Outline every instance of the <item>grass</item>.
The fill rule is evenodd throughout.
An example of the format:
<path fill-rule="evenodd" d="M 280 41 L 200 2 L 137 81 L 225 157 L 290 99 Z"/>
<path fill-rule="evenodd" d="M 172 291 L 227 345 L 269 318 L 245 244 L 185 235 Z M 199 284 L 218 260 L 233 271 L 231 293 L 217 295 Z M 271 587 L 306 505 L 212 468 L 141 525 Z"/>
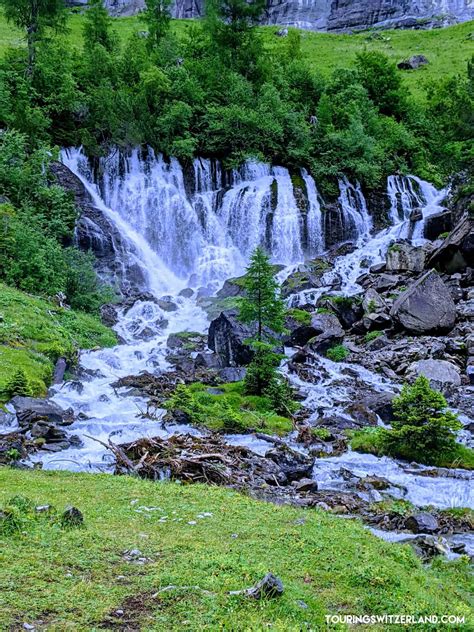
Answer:
<path fill-rule="evenodd" d="M 400 71 L 405 85 L 416 97 L 421 97 L 426 87 L 432 82 L 438 82 L 445 77 L 466 72 L 466 64 L 474 52 L 474 42 L 470 37 L 474 30 L 473 21 L 440 29 L 426 30 L 404 30 L 382 31 L 380 39 L 373 37 L 373 31 L 355 34 L 336 34 L 302 31 L 302 55 L 312 69 L 327 77 L 336 69 L 353 65 L 356 53 L 365 50 L 375 50 L 383 52 L 395 63 L 415 54 L 424 54 L 429 60 L 429 64 L 415 71 Z M 10 25 L 0 15 L 0 54 L 4 53 L 8 46 L 15 45 L 23 41 L 21 33 Z M 114 19 L 114 26 L 121 40 L 126 41 L 133 32 L 146 29 L 137 16 Z M 271 26 L 260 28 L 267 49 L 278 55 L 285 46 L 286 39 L 274 36 L 279 27 Z M 67 37 L 71 44 L 78 46 L 83 42 L 81 32 L 84 19 L 81 14 L 71 14 L 68 23 L 70 31 Z M 182 37 L 195 21 L 191 20 L 172 20 L 172 30 Z"/>
<path fill-rule="evenodd" d="M 311 323 L 311 314 L 307 311 L 296 308 L 291 308 L 287 310 L 286 315 L 287 317 L 292 319 L 301 325 L 309 326 Z"/>
<path fill-rule="evenodd" d="M 168 401 L 167 406 L 171 409 L 178 409 L 187 413 L 193 423 L 205 425 L 210 430 L 232 432 L 247 432 L 251 430 L 256 430 L 274 434 L 283 435 L 291 431 L 293 427 L 291 420 L 275 413 L 272 409 L 268 398 L 254 395 L 244 395 L 244 382 L 237 382 L 219 385 L 216 389 L 221 392 L 215 394 L 209 392 L 209 387 L 201 383 L 197 382 L 185 387 L 181 386 L 175 391 L 175 395 Z"/>
<path fill-rule="evenodd" d="M 379 456 L 386 454 L 384 439 L 385 430 L 378 427 L 369 427 L 353 433 L 351 440 L 351 448 L 355 451 L 372 454 Z M 456 443 L 455 452 L 446 456 L 441 455 L 435 462 L 430 462 L 429 465 L 434 465 L 438 467 L 459 468 L 471 470 L 474 469 L 474 450 Z M 423 464 L 423 456 L 421 453 L 416 460 Z M 397 457 L 399 455 L 393 454 L 391 456 Z"/>
<path fill-rule="evenodd" d="M 34 395 L 44 395 L 51 378 L 54 364 L 59 357 L 63 356 L 73 361 L 78 349 L 88 349 L 100 346 L 113 346 L 117 341 L 114 332 L 101 324 L 97 318 L 83 313 L 64 309 L 49 301 L 25 293 L 0 283 L 0 391 L 11 376 L 19 369 L 23 369 L 27 376 Z"/>
<path fill-rule="evenodd" d="M 348 349 L 342 345 L 336 345 L 326 351 L 326 357 L 335 362 L 342 362 L 348 357 L 349 353 Z"/>
<path fill-rule="evenodd" d="M 151 482 L 129 477 L 33 471 L 29 472 L 3 468 L 0 472 L 0 507 L 6 505 L 12 496 L 26 496 L 36 504 L 55 506 L 60 513 L 70 503 L 84 512 L 84 528 L 64 529 L 54 520 L 34 519 L 22 524 L 22 530 L 0 537 L 0 629 L 21 629 L 24 622 L 56 632 L 107 629 L 180 630 L 272 630 L 289 632 L 326 629 L 325 614 L 391 614 L 432 615 L 455 614 L 466 617 L 467 625 L 444 629 L 465 630 L 473 620 L 468 595 L 471 581 L 466 558 L 455 562 L 436 561 L 430 568 L 424 568 L 409 546 L 384 543 L 368 532 L 358 521 L 340 519 L 318 510 L 297 509 L 258 502 L 228 489 Z M 280 577 L 286 590 L 280 599 L 254 601 L 242 596 L 231 596 L 226 593 L 252 585 L 270 571 Z M 138 565 L 125 561 L 123 552 L 138 548 L 149 563 Z M 417 625 L 417 630 L 437 630 L 436 624 Z M 178 588 L 154 596 L 161 588 L 172 585 Z M 385 626 L 374 624 L 369 630 L 385 630 Z M 407 629 L 394 625 L 390 630 Z M 140 507 L 157 508 L 150 512 Z M 123 615 L 113 615 L 119 608 Z"/>

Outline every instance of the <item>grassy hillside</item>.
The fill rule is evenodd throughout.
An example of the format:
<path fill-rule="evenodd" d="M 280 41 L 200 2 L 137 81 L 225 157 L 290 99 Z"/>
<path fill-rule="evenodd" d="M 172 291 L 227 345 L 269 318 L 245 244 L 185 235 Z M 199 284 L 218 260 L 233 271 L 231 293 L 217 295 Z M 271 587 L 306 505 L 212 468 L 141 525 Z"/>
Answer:
<path fill-rule="evenodd" d="M 116 342 L 115 334 L 100 323 L 98 319 L 92 316 L 72 310 L 63 309 L 51 302 L 34 297 L 0 283 L 0 391 L 8 379 L 20 368 L 25 371 L 35 395 L 43 395 L 50 380 L 55 361 L 61 356 L 72 357 L 78 349 L 91 348 L 98 346 L 113 346 Z"/>
<path fill-rule="evenodd" d="M 127 477 L 2 469 L 0 473 L 0 507 L 5 508 L 12 496 L 25 496 L 38 505 L 52 504 L 60 513 L 68 503 L 76 506 L 84 513 L 85 523 L 83 528 L 64 529 L 46 513 L 27 515 L 17 511 L 18 530 L 0 532 L 0 629 L 21 629 L 24 622 L 49 630 L 127 629 L 132 630 L 280 630 L 325 629 L 325 614 L 454 614 L 472 616 L 467 599 L 469 584 L 467 563 L 439 563 L 424 569 L 409 547 L 383 543 L 355 521 L 342 520 L 317 510 L 302 510 L 258 502 L 226 489 L 149 482 Z M 242 596 L 229 596 L 226 592 L 249 587 L 269 571 L 280 577 L 286 590 L 280 599 L 254 601 Z M 123 552 L 138 549 L 145 563 L 139 564 L 129 561 Z M 420 624 L 416 630 L 441 629 Z M 381 630 L 387 627 L 373 625 L 370 630 Z M 174 587 L 158 594 L 166 586 Z"/>
<path fill-rule="evenodd" d="M 395 63 L 413 54 L 424 54 L 430 61 L 429 65 L 416 71 L 402 72 L 407 86 L 414 94 L 421 94 L 423 88 L 431 81 L 436 81 L 446 76 L 465 72 L 467 60 L 474 54 L 474 22 L 468 22 L 443 29 L 425 30 L 403 30 L 368 32 L 353 35 L 320 33 L 302 31 L 302 51 L 310 66 L 325 75 L 329 75 L 335 68 L 351 66 L 356 53 L 365 49 L 382 51 L 390 57 Z M 114 19 L 115 29 L 124 42 L 135 30 L 143 30 L 146 26 L 136 17 Z M 0 53 L 4 52 L 7 46 L 21 42 L 21 34 L 5 22 L 4 18 L 0 15 Z M 67 37 L 73 44 L 80 45 L 83 16 L 74 13 L 69 20 L 70 33 Z M 262 31 L 267 47 L 275 52 L 285 44 L 285 39 L 274 36 L 278 27 L 262 27 Z M 173 20 L 173 30 L 182 36 L 194 22 L 190 20 Z"/>

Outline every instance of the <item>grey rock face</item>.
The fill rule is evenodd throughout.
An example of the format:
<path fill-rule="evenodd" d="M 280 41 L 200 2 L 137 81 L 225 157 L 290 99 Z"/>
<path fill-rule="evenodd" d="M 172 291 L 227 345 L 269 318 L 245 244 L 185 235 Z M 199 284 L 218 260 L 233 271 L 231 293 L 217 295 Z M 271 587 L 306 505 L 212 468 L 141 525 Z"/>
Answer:
<path fill-rule="evenodd" d="M 209 334 L 208 345 L 219 357 L 223 367 L 242 366 L 249 364 L 253 357 L 253 352 L 249 345 L 245 342 L 253 335 L 253 331 L 238 321 L 236 311 L 221 312 L 218 318 L 214 319 L 211 323 L 209 329 Z"/>
<path fill-rule="evenodd" d="M 398 242 L 391 246 L 387 252 L 386 259 L 386 270 L 389 272 L 420 272 L 424 270 L 426 261 L 429 254 L 429 249 L 423 246 L 416 247 L 407 242 Z"/>
<path fill-rule="evenodd" d="M 262 20 L 264 24 L 284 25 L 319 31 L 336 31 L 359 30 L 374 26 L 390 28 L 426 28 L 445 25 L 474 19 L 474 7 L 471 0 L 308 0 L 302 2 L 295 0 L 267 0 L 267 6 Z M 193 18 L 202 16 L 204 12 L 204 0 L 174 0 L 172 7 L 172 16 L 178 18 Z M 144 8 L 146 0 L 105 0 L 105 5 L 113 16 L 134 15 Z M 68 6 L 85 7 L 88 0 L 67 0 Z"/>
<path fill-rule="evenodd" d="M 392 307 L 391 315 L 402 327 L 411 332 L 420 334 L 434 332 L 450 331 L 454 327 L 456 316 L 456 308 L 449 290 L 435 271 L 429 271 L 399 296 Z"/>

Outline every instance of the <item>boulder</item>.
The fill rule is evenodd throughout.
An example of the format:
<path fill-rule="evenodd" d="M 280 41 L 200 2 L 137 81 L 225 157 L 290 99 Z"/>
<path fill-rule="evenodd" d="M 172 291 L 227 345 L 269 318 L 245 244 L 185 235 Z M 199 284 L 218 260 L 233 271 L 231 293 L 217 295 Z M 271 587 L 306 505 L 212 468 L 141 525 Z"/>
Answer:
<path fill-rule="evenodd" d="M 437 519 L 431 514 L 426 512 L 419 512 L 419 513 L 411 515 L 406 519 L 404 525 L 406 529 L 414 533 L 432 533 L 438 530 L 439 526 Z"/>
<path fill-rule="evenodd" d="M 16 396 L 11 400 L 11 404 L 15 410 L 18 422 L 21 428 L 25 430 L 29 429 L 37 422 L 46 422 L 52 425 L 64 426 L 69 425 L 73 422 L 71 411 L 64 411 L 56 404 L 50 400 L 27 397 Z"/>
<path fill-rule="evenodd" d="M 453 227 L 453 222 L 452 213 L 447 210 L 427 216 L 424 223 L 424 236 L 425 238 L 433 241 L 437 239 L 440 235 L 451 231 Z"/>
<path fill-rule="evenodd" d="M 278 446 L 266 452 L 265 458 L 274 462 L 278 467 L 288 482 L 300 480 L 304 478 L 310 478 L 312 473 L 314 462 L 315 460 L 300 453 L 290 449 L 285 446 Z"/>
<path fill-rule="evenodd" d="M 410 545 L 414 550 L 417 556 L 421 558 L 423 561 L 428 562 L 438 555 L 447 555 L 449 552 L 449 546 L 447 541 L 443 538 L 439 538 L 429 535 L 420 535 L 416 537 L 404 540 L 400 540 L 400 543 L 405 543 Z"/>
<path fill-rule="evenodd" d="M 404 70 L 414 70 L 419 68 L 422 66 L 429 64 L 429 60 L 422 54 L 417 54 L 419 55 L 414 55 L 409 58 L 402 61 L 397 64 L 397 68 Z"/>
<path fill-rule="evenodd" d="M 211 322 L 208 335 L 208 345 L 219 357 L 223 367 L 245 366 L 249 364 L 253 357 L 254 353 L 250 346 L 246 342 L 255 332 L 237 319 L 237 314 L 236 310 L 229 310 L 221 313 L 218 317 Z"/>
<path fill-rule="evenodd" d="M 415 362 L 410 365 L 407 372 L 407 379 L 414 378 L 422 375 L 428 378 L 431 387 L 442 392 L 447 392 L 453 387 L 457 387 L 461 385 L 460 371 L 453 363 L 443 360 L 428 359 Z"/>
<path fill-rule="evenodd" d="M 449 290 L 435 271 L 428 271 L 397 298 L 391 310 L 391 316 L 400 326 L 409 331 L 416 334 L 447 332 L 453 328 L 456 320 L 456 307 Z"/>
<path fill-rule="evenodd" d="M 455 227 L 439 247 L 434 250 L 429 259 L 428 265 L 436 268 L 437 270 L 451 274 L 457 272 L 463 271 L 474 263 L 474 218 L 466 215 Z"/>
<path fill-rule="evenodd" d="M 309 349 L 318 353 L 323 353 L 332 347 L 341 343 L 344 337 L 345 333 L 337 317 L 334 314 L 324 313 L 322 314 L 315 314 L 312 319 L 311 326 L 315 332 L 315 335 L 309 340 L 308 345 Z"/>
<path fill-rule="evenodd" d="M 426 247 L 422 246 L 414 246 L 407 242 L 402 241 L 394 243 L 388 250 L 386 256 L 386 268 L 388 272 L 422 272 L 425 268 L 426 260 L 429 253 Z"/>

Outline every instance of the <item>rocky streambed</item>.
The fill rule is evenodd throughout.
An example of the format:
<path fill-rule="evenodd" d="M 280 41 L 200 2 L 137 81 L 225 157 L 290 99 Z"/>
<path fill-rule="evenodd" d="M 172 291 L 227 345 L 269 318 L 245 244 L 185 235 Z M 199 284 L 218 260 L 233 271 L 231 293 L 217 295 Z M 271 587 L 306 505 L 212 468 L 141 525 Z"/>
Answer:
<path fill-rule="evenodd" d="M 0 463 L 27 467 L 132 473 L 156 479 L 170 477 L 189 482 L 229 485 L 274 502 L 314 507 L 348 517 L 359 516 L 379 535 L 393 539 L 408 538 L 425 559 L 443 552 L 474 555 L 471 514 L 463 509 L 474 509 L 473 473 L 465 470 L 432 468 L 350 451 L 347 431 L 389 423 L 392 417 L 391 402 L 403 383 L 423 374 L 444 394 L 464 425 L 458 440 L 471 446 L 474 427 L 474 249 L 473 221 L 466 208 L 441 206 L 445 195 L 424 183 L 422 189 L 408 198 L 393 184 L 389 226 L 375 234 L 360 191 L 346 186 L 341 201 L 345 221 L 355 238 L 303 263 L 278 266 L 277 271 L 288 306 L 287 333 L 279 341 L 286 358 L 280 367 L 298 393 L 302 408 L 293 420 L 293 431 L 284 437 L 267 436 L 257 427 L 244 434 L 209 433 L 204 424 L 193 425 L 186 416 L 166 413 L 162 406 L 178 384 L 200 382 L 209 390 L 242 379 L 253 354 L 246 341 L 252 332 L 237 319 L 234 299 L 243 291 L 239 277 L 230 277 L 215 293 L 216 285 L 189 286 L 168 272 L 161 275 L 162 264 L 143 236 L 105 207 L 92 187 L 81 196 L 122 235 L 113 269 L 122 267 L 129 279 L 139 267 L 141 281 L 151 274 L 146 292 L 130 287 L 120 303 L 103 307 L 103 321 L 115 328 L 121 340 L 118 347 L 82 353 L 73 378 L 52 388 L 48 399 L 15 398 L 0 415 Z M 240 186 L 239 195 L 257 194 L 261 185 Z M 333 348 L 342 349 L 340 358 L 327 357 Z M 107 258 L 112 257 L 113 244 L 107 242 Z M 208 199 L 200 192 L 200 205 Z M 261 182 L 268 187 L 266 171 Z M 318 216 L 313 200 L 313 220 Z M 287 181 L 280 175 L 279 186 Z M 217 253 L 209 247 L 209 257 Z"/>

